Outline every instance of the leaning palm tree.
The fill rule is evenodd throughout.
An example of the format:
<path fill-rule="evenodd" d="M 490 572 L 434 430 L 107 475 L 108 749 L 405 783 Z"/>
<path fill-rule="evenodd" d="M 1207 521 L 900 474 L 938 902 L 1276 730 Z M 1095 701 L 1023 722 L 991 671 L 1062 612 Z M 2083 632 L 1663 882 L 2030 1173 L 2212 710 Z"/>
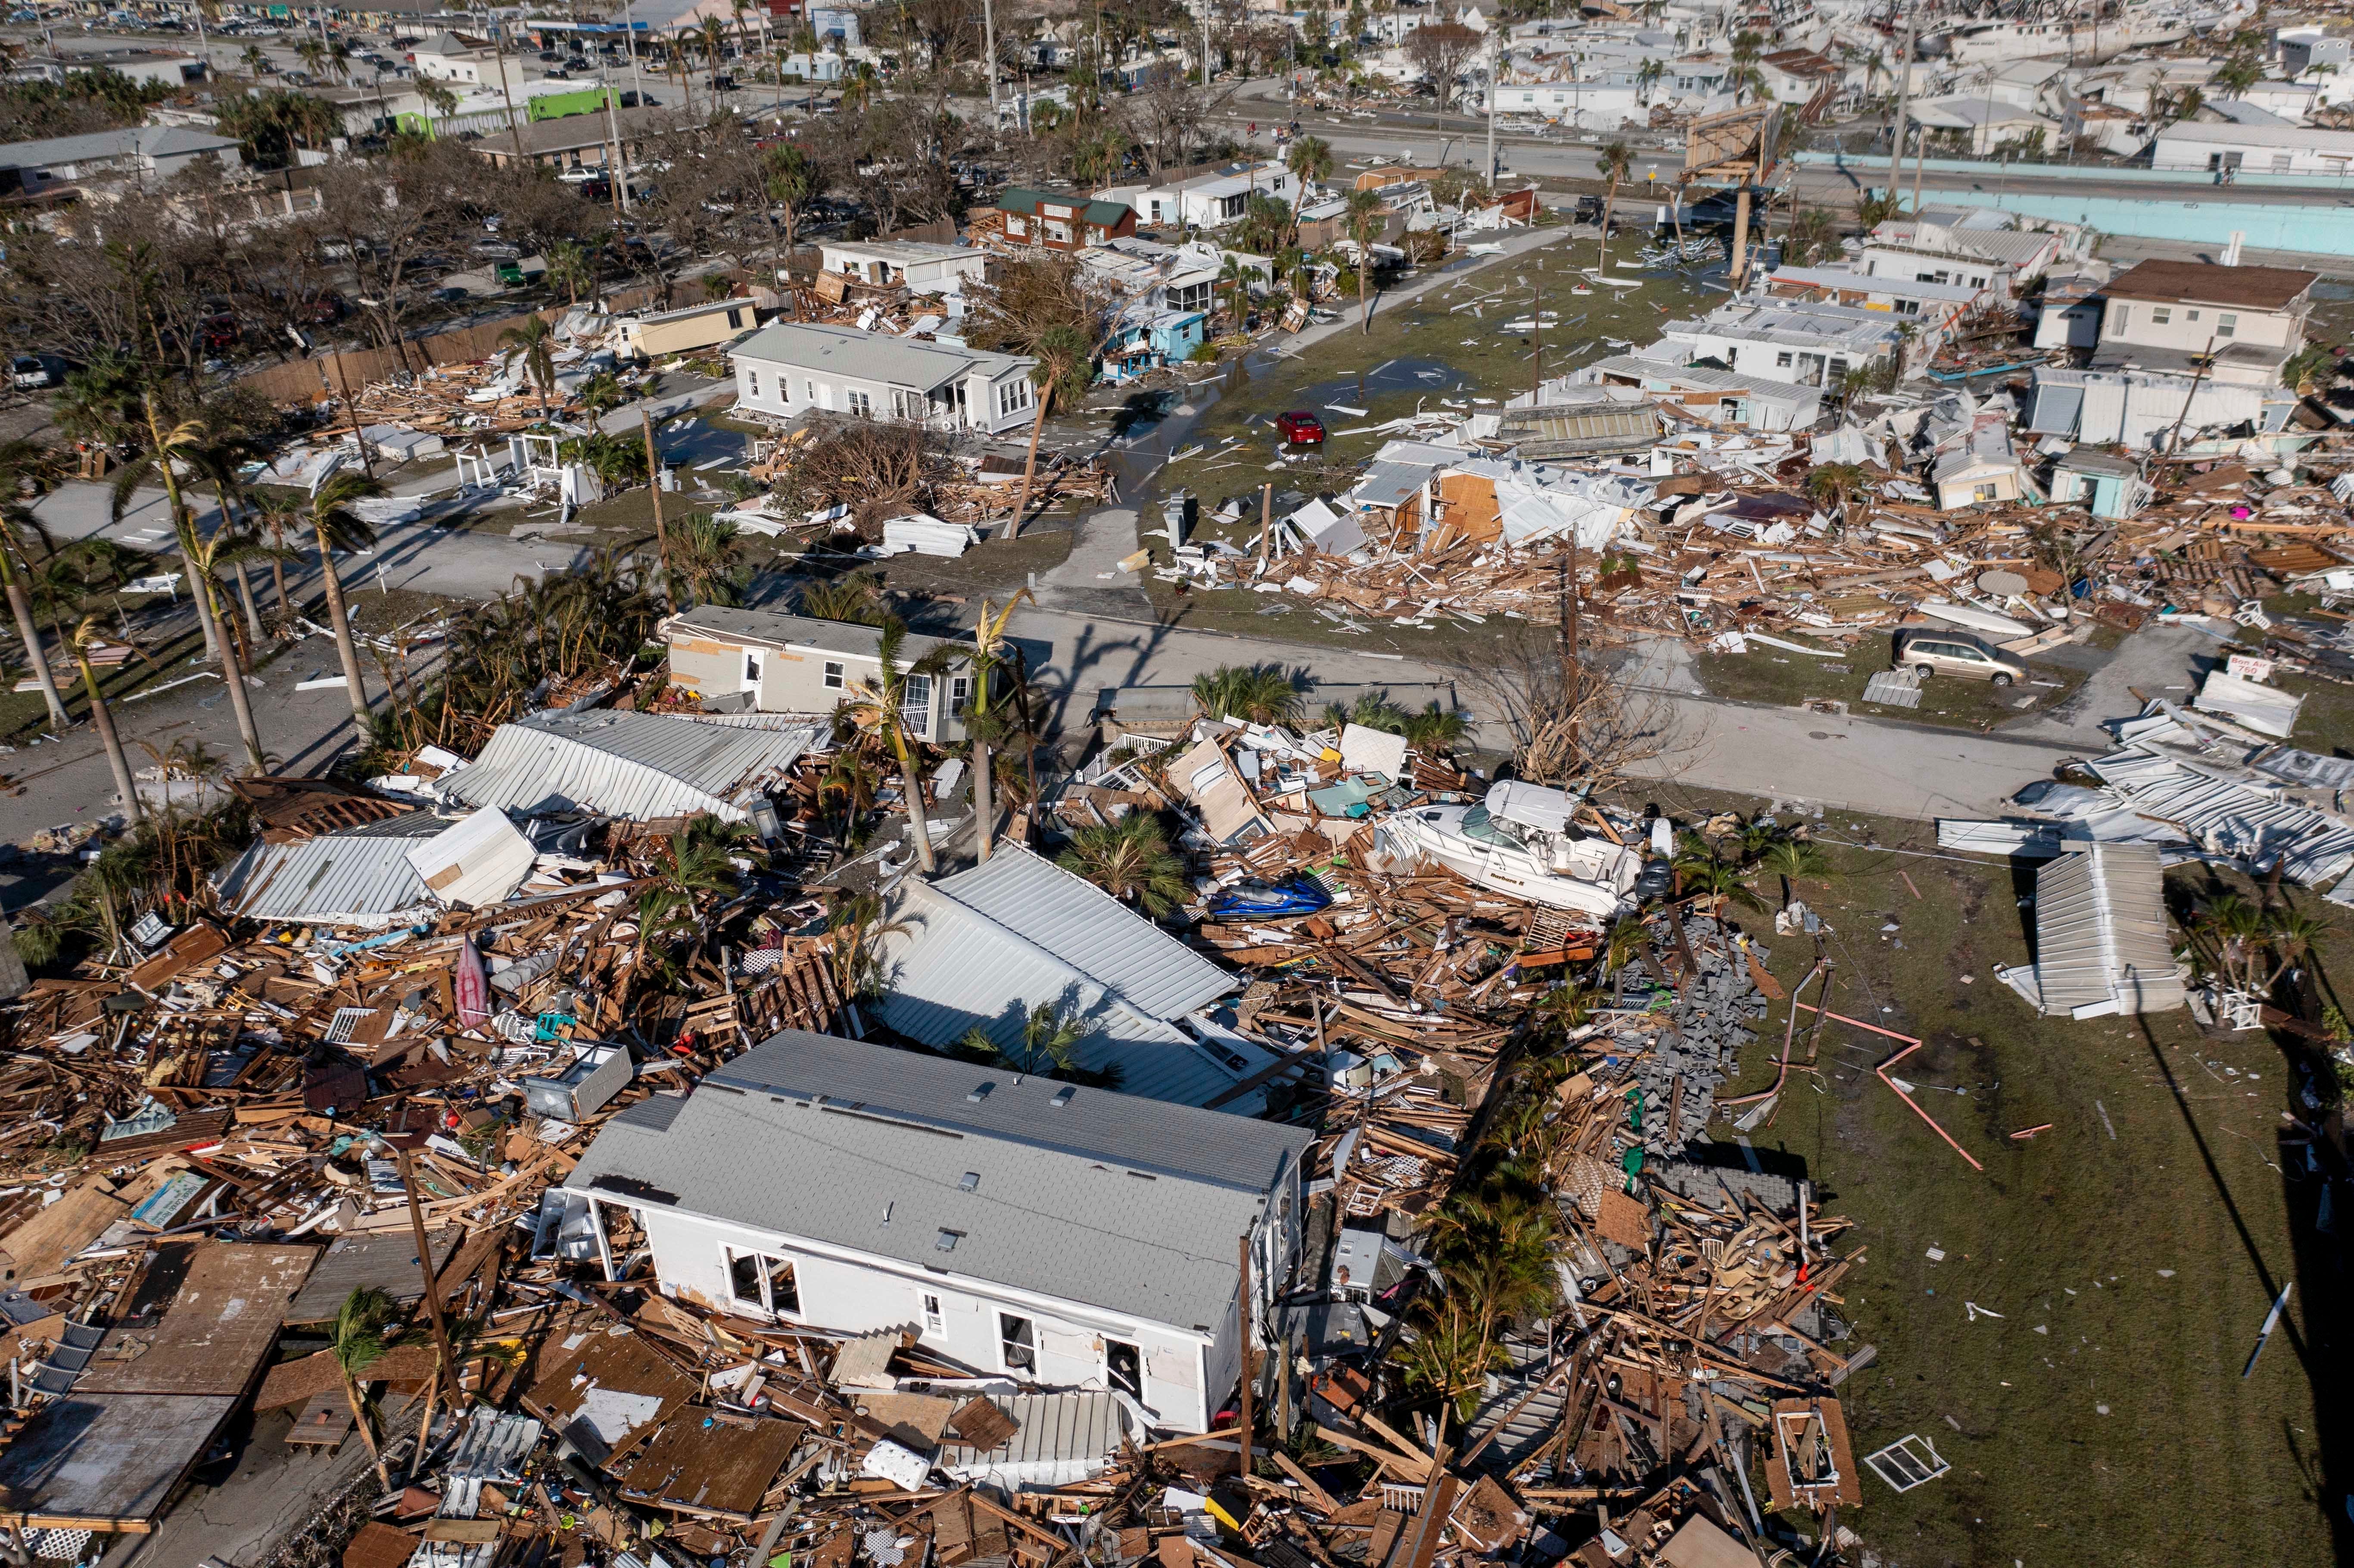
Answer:
<path fill-rule="evenodd" d="M 356 726 L 364 736 L 369 726 L 368 705 L 342 584 L 333 558 L 334 549 L 353 550 L 372 547 L 376 541 L 375 530 L 352 509 L 356 501 L 383 494 L 381 483 L 370 477 L 345 472 L 329 479 L 313 496 L 306 520 L 318 550 L 330 624 L 347 684 L 347 694 Z"/>
<path fill-rule="evenodd" d="M 1095 346 L 1084 330 L 1073 324 L 1055 324 L 1040 332 L 1033 345 L 1035 361 L 1030 377 L 1036 389 L 1037 406 L 1029 440 L 1019 503 L 1005 535 L 1009 538 L 1018 536 L 1033 500 L 1038 448 L 1045 419 L 1058 397 L 1069 401 L 1084 394 L 1093 379 Z"/>
<path fill-rule="evenodd" d="M 394 1300 L 381 1289 L 364 1287 L 355 1288 L 341 1306 L 329 1333 L 329 1350 L 334 1360 L 351 1411 L 384 1489 L 389 1490 L 388 1474 L 371 1421 L 371 1414 L 360 1385 L 360 1375 L 386 1354 L 385 1330 L 398 1312 Z"/>
<path fill-rule="evenodd" d="M 1869 479 L 1860 464 L 1835 462 L 1818 465 L 1809 471 L 1803 483 L 1808 494 L 1831 513 L 1833 521 L 1844 528 L 1847 517 L 1847 503 L 1865 490 Z"/>
<path fill-rule="evenodd" d="M 1069 845 L 1057 859 L 1057 864 L 1124 902 L 1131 902 L 1155 918 L 1181 904 L 1190 890 L 1182 859 L 1172 851 L 1157 817 L 1133 810 L 1112 823 L 1083 825 L 1074 832 Z"/>
<path fill-rule="evenodd" d="M 197 535 L 194 514 L 182 482 L 180 468 L 189 465 L 212 439 L 212 433 L 201 419 L 182 420 L 166 431 L 160 405 L 152 387 L 141 392 L 141 406 L 151 443 L 150 451 L 118 471 L 111 495 L 111 514 L 119 522 L 138 485 L 148 477 L 160 478 L 165 491 L 172 524 L 206 642 L 207 658 L 220 663 L 232 711 L 254 773 L 267 771 L 240 660 L 220 626 L 211 552 Z"/>
<path fill-rule="evenodd" d="M 86 616 L 72 636 L 69 647 L 84 685 L 93 725 L 98 732 L 129 820 L 135 822 L 143 819 L 143 812 L 126 757 L 90 656 L 90 648 L 102 640 L 97 615 Z"/>
<path fill-rule="evenodd" d="M 943 643 L 909 665 L 900 662 L 907 628 L 895 617 L 884 620 L 875 673 L 855 682 L 840 713 L 852 728 L 882 740 L 897 764 L 917 862 L 927 875 L 937 869 L 917 768 L 918 750 L 928 731 L 929 691 L 952 657 L 952 650 Z M 919 690 L 923 698 L 919 711 L 923 727 L 908 709 L 917 704 Z"/>
<path fill-rule="evenodd" d="M 48 546 L 47 534 L 31 510 L 16 498 L 24 475 L 37 456 L 29 442 L 14 441 L 0 449 L 0 487 L 5 487 L 6 498 L 0 501 L 0 582 L 26 651 L 27 663 L 42 693 L 54 728 L 61 730 L 70 722 L 39 636 L 27 584 L 33 565 L 24 547 L 23 535 L 29 531 Z"/>
<path fill-rule="evenodd" d="M 978 859 L 985 861 L 990 857 L 996 810 L 992 764 L 994 745 L 1002 736 L 999 715 L 991 711 L 992 681 L 1016 654 L 1005 630 L 1018 604 L 1035 601 L 1026 587 L 1009 599 L 1002 609 L 994 609 L 984 597 L 972 641 L 960 655 L 971 673 L 973 685 L 970 707 L 964 719 L 972 758 Z"/>
<path fill-rule="evenodd" d="M 1352 191 L 1346 199 L 1345 228 L 1359 249 L 1356 267 L 1362 333 L 1370 335 L 1369 281 L 1373 261 L 1372 243 L 1386 227 L 1387 212 L 1376 192 L 1363 189 Z"/>
<path fill-rule="evenodd" d="M 594 286 L 595 275 L 588 250 L 576 239 L 567 238 L 550 248 L 546 257 L 547 281 L 566 287 L 569 304 L 578 304 L 581 289 L 585 286 Z"/>
<path fill-rule="evenodd" d="M 1822 876 L 1828 873 L 1829 863 L 1821 846 L 1810 841 L 1784 836 L 1776 839 L 1765 849 L 1757 862 L 1759 869 L 1778 878 L 1781 885 L 1781 906 L 1787 908 L 1792 901 L 1792 883 L 1804 878 Z"/>
<path fill-rule="evenodd" d="M 544 419 L 549 415 L 548 398 L 557 380 L 554 361 L 555 340 L 552 327 L 546 319 L 535 313 L 517 325 L 500 332 L 498 342 L 519 350 L 523 370 L 539 395 L 540 414 Z"/>

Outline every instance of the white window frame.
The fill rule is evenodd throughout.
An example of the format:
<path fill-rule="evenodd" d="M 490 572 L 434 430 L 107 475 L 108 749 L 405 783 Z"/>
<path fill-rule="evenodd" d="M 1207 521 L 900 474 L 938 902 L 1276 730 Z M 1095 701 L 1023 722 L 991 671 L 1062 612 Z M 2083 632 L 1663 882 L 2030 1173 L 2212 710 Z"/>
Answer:
<path fill-rule="evenodd" d="M 945 1316 L 941 1296 L 932 1292 L 922 1292 L 920 1298 L 920 1306 L 924 1320 L 924 1334 L 937 1337 L 945 1335 Z"/>
<path fill-rule="evenodd" d="M 797 1258 L 789 1254 L 721 1244 L 723 1270 L 727 1280 L 728 1301 L 731 1308 L 749 1308 L 771 1317 L 798 1319 L 802 1315 Z M 758 1293 L 757 1300 L 748 1300 L 740 1294 L 736 1277 L 736 1264 L 740 1260 L 751 1260 L 758 1265 Z M 775 1303 L 774 1289 L 779 1267 L 791 1286 L 792 1302 L 788 1308 Z"/>
<path fill-rule="evenodd" d="M 2237 313 L 2219 313 L 2214 334 L 2220 338 L 2227 339 L 2235 338 L 2238 317 Z"/>
<path fill-rule="evenodd" d="M 970 699 L 972 681 L 969 675 L 955 675 L 950 677 L 949 698 L 949 713 L 954 715 L 962 715 Z"/>
<path fill-rule="evenodd" d="M 747 368 L 748 396 L 756 399 L 761 396 L 759 372 L 757 368 Z"/>
<path fill-rule="evenodd" d="M 845 388 L 845 408 L 848 412 L 859 418 L 872 418 L 874 412 L 872 397 L 863 390 L 855 388 Z"/>
<path fill-rule="evenodd" d="M 1037 1381 L 1037 1331 L 1034 1319 L 1000 1310 L 997 1315 L 997 1354 L 1000 1371 L 1023 1375 L 1032 1382 Z M 1028 1344 L 1022 1344 L 1016 1336 L 1009 1331 L 1009 1325 L 1018 1324 L 1029 1336 Z M 1018 1346 L 1028 1357 L 1026 1365 L 1008 1355 L 1008 1346 Z"/>
<path fill-rule="evenodd" d="M 746 648 L 743 652 L 745 660 L 743 680 L 747 685 L 757 689 L 761 683 L 763 672 L 761 655 L 758 650 Z"/>
<path fill-rule="evenodd" d="M 2151 325 L 2156 326 L 2166 326 L 2171 324 L 2172 317 L 2172 306 L 2154 306 L 2151 314 Z"/>
<path fill-rule="evenodd" d="M 904 675 L 900 706 L 902 715 L 915 734 L 928 740 L 932 738 L 932 705 L 934 691 L 933 679 L 928 675 L 910 673 Z"/>
<path fill-rule="evenodd" d="M 831 660 L 823 662 L 822 680 L 824 689 L 839 691 L 846 689 L 846 662 Z"/>

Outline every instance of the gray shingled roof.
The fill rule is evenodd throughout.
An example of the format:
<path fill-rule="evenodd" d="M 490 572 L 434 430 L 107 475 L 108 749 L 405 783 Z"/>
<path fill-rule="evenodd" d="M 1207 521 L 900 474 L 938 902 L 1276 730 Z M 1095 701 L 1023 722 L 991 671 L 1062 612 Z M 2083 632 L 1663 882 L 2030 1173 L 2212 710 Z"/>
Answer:
<path fill-rule="evenodd" d="M 728 348 L 728 355 L 800 369 L 841 375 L 927 392 L 979 368 L 993 378 L 1011 369 L 1029 366 L 1029 359 L 809 323 L 779 322 Z"/>
<path fill-rule="evenodd" d="M 698 631 L 725 640 L 738 639 L 780 649 L 809 649 L 875 659 L 879 657 L 883 629 L 875 625 L 826 620 L 764 609 L 702 604 L 668 618 L 661 629 L 665 638 L 676 630 Z M 938 647 L 969 651 L 972 643 L 969 633 L 952 637 L 936 637 L 910 631 L 903 640 L 900 659 L 910 663 Z"/>
<path fill-rule="evenodd" d="M 684 1101 L 656 1096 L 610 1120 L 565 1183 L 568 1190 L 697 1214 L 776 1236 L 854 1249 L 907 1266 L 1039 1293 L 1207 1335 L 1232 1308 L 1238 1276 L 1235 1240 L 1256 1222 L 1278 1177 L 1292 1181 L 1310 1135 L 1300 1129 L 1006 1073 L 960 1061 L 789 1030 L 708 1075 Z M 952 1251 L 938 1250 L 943 1231 L 956 1234 Z"/>

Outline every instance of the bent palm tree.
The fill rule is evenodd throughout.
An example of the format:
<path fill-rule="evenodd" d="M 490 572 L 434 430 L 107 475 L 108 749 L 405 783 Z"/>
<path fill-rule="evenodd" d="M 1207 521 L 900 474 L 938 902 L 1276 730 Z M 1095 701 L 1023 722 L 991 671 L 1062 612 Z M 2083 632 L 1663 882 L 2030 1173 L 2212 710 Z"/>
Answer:
<path fill-rule="evenodd" d="M 961 1048 L 973 1054 L 1002 1063 L 1009 1069 L 1022 1075 L 1059 1075 L 1070 1074 L 1076 1067 L 1076 1046 L 1087 1033 L 1087 1025 L 1055 1001 L 1036 1003 L 1024 1017 L 1020 1043 L 1011 1047 L 999 1043 L 981 1026 L 973 1027 L 960 1043 Z"/>
<path fill-rule="evenodd" d="M 144 817 L 126 757 L 90 657 L 90 649 L 101 640 L 96 615 L 85 617 L 72 636 L 69 648 L 82 679 L 94 726 L 98 731 L 129 821 L 136 822 Z"/>
<path fill-rule="evenodd" d="M 881 739 L 897 764 L 916 858 L 927 875 L 937 870 L 917 769 L 917 751 L 928 733 L 931 687 L 953 655 L 949 647 L 941 644 L 911 664 L 902 665 L 900 656 L 907 631 L 904 623 L 893 617 L 884 621 L 875 673 L 855 682 L 841 713 L 853 728 Z"/>
<path fill-rule="evenodd" d="M 1037 407 L 1027 450 L 1020 501 L 1006 534 L 1007 538 L 1017 537 L 1032 503 L 1038 449 L 1044 422 L 1057 397 L 1073 399 L 1084 393 L 1092 380 L 1094 346 L 1084 331 L 1074 325 L 1056 324 L 1040 333 L 1034 345 L 1036 359 L 1030 376 L 1037 390 Z"/>
<path fill-rule="evenodd" d="M 351 509 L 355 501 L 382 494 L 382 486 L 375 479 L 345 472 L 330 479 L 314 496 L 306 519 L 318 549 L 330 623 L 345 674 L 355 724 L 365 736 L 370 721 L 366 696 L 340 578 L 332 556 L 334 549 L 355 550 L 372 546 L 376 541 L 374 530 Z"/>
<path fill-rule="evenodd" d="M 21 478 L 35 457 L 30 442 L 17 441 L 0 450 L 0 485 L 5 485 L 9 499 L 0 504 L 0 590 L 4 590 L 30 667 L 44 697 L 53 727 L 61 730 L 70 722 L 40 639 L 27 583 L 32 562 L 23 550 L 23 532 L 31 531 L 48 540 L 33 513 L 15 498 Z"/>
<path fill-rule="evenodd" d="M 384 1330 L 397 1311 L 393 1299 L 380 1289 L 355 1287 L 341 1306 L 331 1330 L 329 1350 L 334 1361 L 354 1417 L 384 1489 L 389 1491 L 389 1478 L 360 1384 L 360 1375 L 386 1354 Z"/>
<path fill-rule="evenodd" d="M 1598 270 L 1607 272 L 1607 246 L 1616 197 L 1621 183 L 1631 170 L 1631 153 L 1626 142 L 1614 139 L 1602 146 L 1597 153 L 1598 173 L 1608 181 L 1597 253 Z"/>

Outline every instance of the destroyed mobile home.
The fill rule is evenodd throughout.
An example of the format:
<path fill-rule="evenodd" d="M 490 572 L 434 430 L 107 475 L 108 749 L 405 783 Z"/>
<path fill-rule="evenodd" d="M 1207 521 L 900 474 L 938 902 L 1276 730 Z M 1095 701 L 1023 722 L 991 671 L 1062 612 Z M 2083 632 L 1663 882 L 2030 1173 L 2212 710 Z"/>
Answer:
<path fill-rule="evenodd" d="M 1060 788 L 1032 833 L 1152 807 L 1183 821 L 1194 886 L 1181 935 L 1011 837 L 976 861 L 950 768 L 932 775 L 943 871 L 920 874 L 899 841 L 849 853 L 820 789 L 831 730 L 769 718 L 586 708 L 503 725 L 472 759 L 424 756 L 377 790 L 306 781 L 240 780 L 257 835 L 197 901 L 155 911 L 69 977 L 39 980 L 12 1004 L 11 1103 L 57 1141 L 12 1140 L 21 1168 L 47 1171 L 0 1215 L 21 1419 L 0 1447 L 0 1499 L 27 1530 L 152 1531 L 241 1406 L 289 1413 L 288 1444 L 366 1448 L 391 1489 L 348 1549 L 372 1562 L 492 1563 L 543 1542 L 728 1561 L 1129 1563 L 1438 1562 L 1515 1554 L 1677 1563 L 1766 1536 L 1735 1470 L 1776 1508 L 1853 1510 L 1862 1500 L 1836 1388 L 1854 1364 L 1838 1282 L 1863 1258 L 1805 1186 L 1688 1157 L 1779 990 L 1712 898 L 1667 900 L 1671 824 L 1522 783 L 1490 785 L 1375 729 L 1302 733 L 1211 720 Z M 1507 1113 L 1543 1199 L 1545 1292 L 1487 1319 L 1500 1361 L 1448 1361 L 1449 1226 L 1481 1223 L 1465 1192 Z M 1432 809 L 1509 829 L 1512 866 L 1463 862 L 1403 833 Z M 389 1340 L 374 1357 L 281 1353 L 285 1340 L 360 1314 Z M 1542 1021 L 1569 976 L 1587 983 L 1590 1012 Z"/>

